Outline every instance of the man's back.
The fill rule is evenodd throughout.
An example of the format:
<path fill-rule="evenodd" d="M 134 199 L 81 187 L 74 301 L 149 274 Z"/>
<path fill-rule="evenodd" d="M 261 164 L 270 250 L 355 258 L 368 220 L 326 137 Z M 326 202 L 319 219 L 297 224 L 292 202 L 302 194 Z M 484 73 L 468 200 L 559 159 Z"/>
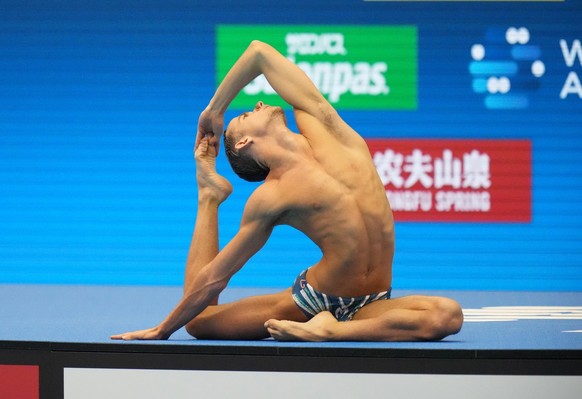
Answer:
<path fill-rule="evenodd" d="M 279 193 L 285 209 L 278 223 L 291 225 L 308 235 L 322 250 L 323 256 L 319 263 L 310 269 L 309 280 L 314 287 L 329 294 L 341 296 L 358 296 L 386 290 L 391 286 L 391 271 L 394 248 L 394 232 L 393 219 L 383 186 L 378 176 L 365 141 L 334 112 L 330 114 L 326 124 L 301 111 L 296 110 L 295 114 L 299 130 L 309 143 L 312 155 L 279 177 L 275 183 L 267 180 L 266 185 L 274 187 Z"/>

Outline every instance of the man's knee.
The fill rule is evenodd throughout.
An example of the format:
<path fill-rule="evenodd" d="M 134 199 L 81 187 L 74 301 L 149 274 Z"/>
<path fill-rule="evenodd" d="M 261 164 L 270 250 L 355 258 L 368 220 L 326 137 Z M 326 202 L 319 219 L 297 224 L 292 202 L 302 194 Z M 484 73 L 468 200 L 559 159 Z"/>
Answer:
<path fill-rule="evenodd" d="M 199 324 L 195 318 L 188 323 L 186 324 L 185 329 L 192 337 L 197 338 L 198 338 L 199 328 Z"/>
<path fill-rule="evenodd" d="M 422 338 L 429 340 L 440 340 L 450 335 L 457 334 L 461 329 L 464 318 L 461 306 L 455 301 L 451 299 L 438 297 L 434 299 L 431 309 L 429 311 L 430 313 L 427 318 L 427 323 L 424 329 L 425 336 Z"/>
<path fill-rule="evenodd" d="M 204 316 L 199 316 L 189 322 L 185 327 L 186 331 L 193 337 L 199 339 L 212 339 L 214 338 L 211 333 L 208 322 Z"/>

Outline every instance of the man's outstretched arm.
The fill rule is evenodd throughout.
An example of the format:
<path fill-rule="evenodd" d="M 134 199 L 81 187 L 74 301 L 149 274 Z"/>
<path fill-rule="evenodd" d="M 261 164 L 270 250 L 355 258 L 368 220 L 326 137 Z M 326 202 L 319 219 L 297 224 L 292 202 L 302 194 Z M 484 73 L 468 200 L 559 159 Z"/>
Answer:
<path fill-rule="evenodd" d="M 202 268 L 178 304 L 172 311 L 158 326 L 148 329 L 124 333 L 111 336 L 112 339 L 133 340 L 155 340 L 166 339 L 201 313 L 226 286 L 231 277 L 265 244 L 272 231 L 272 218 L 260 207 L 265 203 L 251 198 L 245 212 L 240 230 L 230 242 L 209 264 Z"/>

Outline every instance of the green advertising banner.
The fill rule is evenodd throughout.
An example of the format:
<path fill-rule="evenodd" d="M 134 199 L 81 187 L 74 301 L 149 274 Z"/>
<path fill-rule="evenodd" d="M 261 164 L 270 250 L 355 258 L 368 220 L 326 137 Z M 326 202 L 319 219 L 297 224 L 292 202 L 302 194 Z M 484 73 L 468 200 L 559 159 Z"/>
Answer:
<path fill-rule="evenodd" d="M 270 44 L 300 67 L 310 77 L 323 95 L 338 109 L 368 109 L 413 110 L 417 108 L 417 30 L 415 26 L 358 26 L 328 25 L 218 25 L 217 30 L 217 82 L 221 81 L 236 60 L 253 40 L 260 40 Z M 272 105 L 286 106 L 284 102 L 278 97 L 264 77 L 260 76 L 244 88 L 232 103 L 232 107 L 246 109 L 251 108 L 260 100 Z"/>

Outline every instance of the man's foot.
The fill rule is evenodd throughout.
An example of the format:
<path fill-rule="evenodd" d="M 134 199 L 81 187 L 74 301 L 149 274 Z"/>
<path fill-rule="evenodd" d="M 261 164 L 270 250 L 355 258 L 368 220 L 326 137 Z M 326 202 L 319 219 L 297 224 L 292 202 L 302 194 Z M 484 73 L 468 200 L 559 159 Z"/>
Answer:
<path fill-rule="evenodd" d="M 308 321 L 304 323 L 282 320 L 270 320 L 265 323 L 265 326 L 273 338 L 279 341 L 310 341 L 317 342 L 333 340 L 333 332 L 339 323 L 331 313 L 326 311 L 318 314 Z"/>
<path fill-rule="evenodd" d="M 215 200 L 219 204 L 223 202 L 231 193 L 233 189 L 231 183 L 216 172 L 216 150 L 214 146 L 209 144 L 209 138 L 203 138 L 195 151 L 196 168 L 196 172 L 199 195 L 201 199 Z"/>

